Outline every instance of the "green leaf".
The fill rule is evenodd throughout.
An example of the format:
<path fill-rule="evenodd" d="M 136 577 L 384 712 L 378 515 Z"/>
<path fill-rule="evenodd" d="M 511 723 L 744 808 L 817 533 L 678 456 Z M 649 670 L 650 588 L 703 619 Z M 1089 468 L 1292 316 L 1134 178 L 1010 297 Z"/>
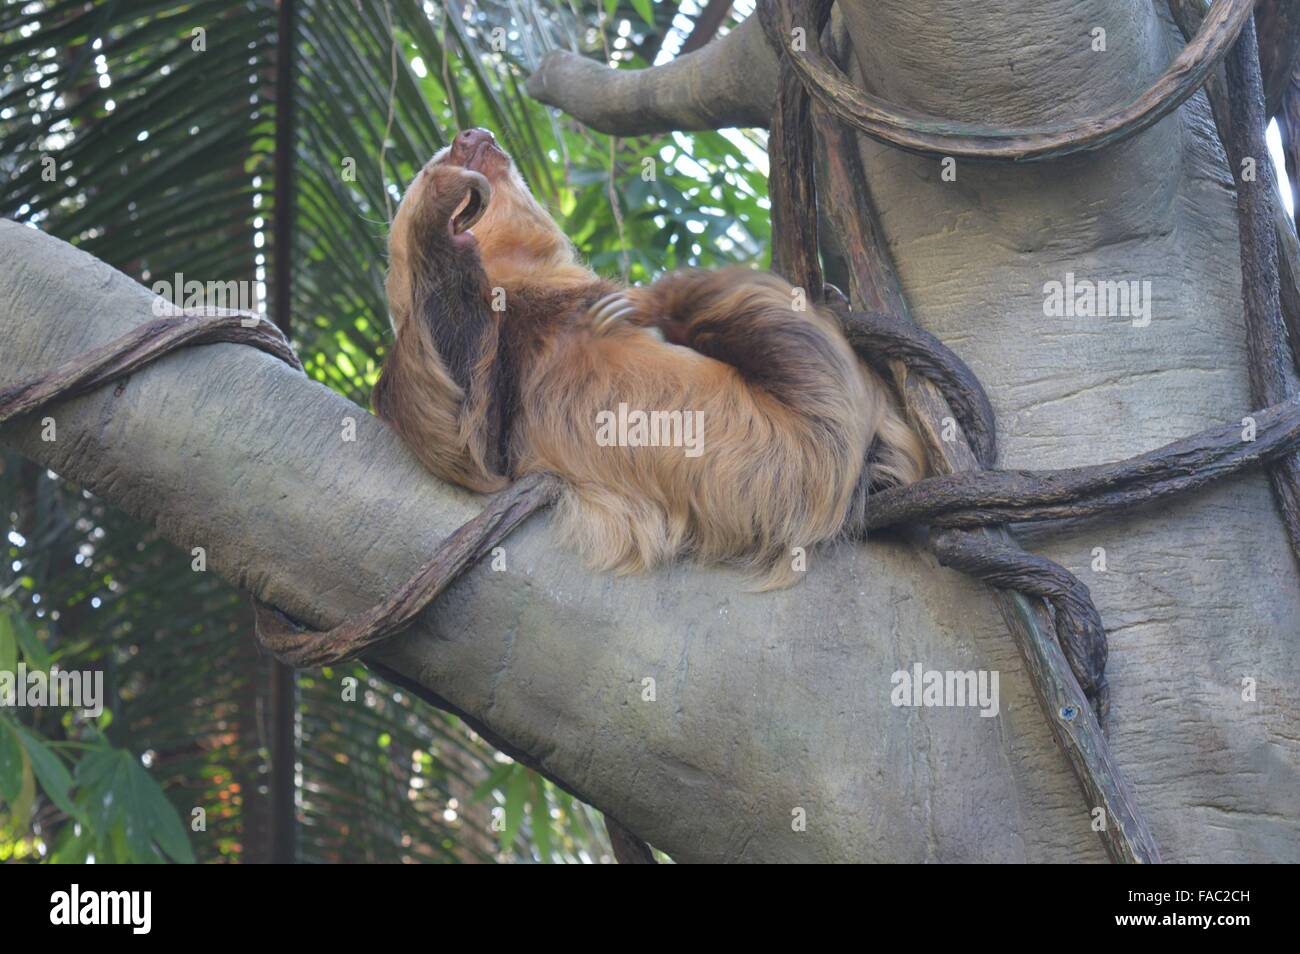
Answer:
<path fill-rule="evenodd" d="M 18 743 L 15 723 L 7 718 L 0 720 L 0 797 L 8 804 L 13 823 L 18 826 L 25 826 L 30 817 L 35 797 L 35 782 L 30 759 Z"/>
<path fill-rule="evenodd" d="M 37 780 L 46 796 L 68 817 L 85 821 L 84 814 L 71 802 L 70 793 L 73 783 L 71 775 L 57 754 L 40 739 L 20 725 L 15 725 L 13 729 L 29 758 Z"/>
<path fill-rule="evenodd" d="M 78 764 L 75 777 L 84 790 L 80 802 L 89 812 L 91 825 L 101 834 L 101 843 L 117 860 L 137 862 L 160 861 L 164 855 L 174 861 L 192 863 L 195 859 L 184 828 L 177 813 L 156 782 L 130 752 L 106 747 L 88 751 Z"/>
<path fill-rule="evenodd" d="M 493 770 L 487 778 L 475 789 L 471 796 L 470 801 L 477 802 L 481 800 L 504 783 L 514 767 L 514 763 L 500 763 Z"/>
<path fill-rule="evenodd" d="M 184 827 L 175 808 L 167 799 L 161 788 L 153 778 L 130 753 L 123 752 L 130 766 L 131 786 L 134 795 L 133 810 L 128 823 L 128 832 L 136 825 L 143 829 L 144 836 L 153 840 L 172 861 L 194 864 L 195 858 Z"/>
<path fill-rule="evenodd" d="M 25 618 L 15 613 L 11 618 L 12 627 L 20 651 L 30 670 L 37 669 L 49 671 L 56 656 L 50 652 L 35 630 Z"/>
<path fill-rule="evenodd" d="M 106 789 L 111 787 L 113 777 L 118 767 L 118 752 L 106 744 L 87 750 L 78 762 L 73 775 L 79 787 L 87 790 L 101 788 Z"/>
<path fill-rule="evenodd" d="M 521 827 L 529 792 L 529 774 L 524 766 L 516 764 L 507 788 L 504 811 L 505 825 L 501 838 L 502 849 L 508 849 L 514 842 Z"/>
<path fill-rule="evenodd" d="M 0 673 L 16 673 L 18 646 L 14 627 L 11 612 L 7 607 L 0 607 Z"/>
<path fill-rule="evenodd" d="M 11 806 L 17 801 L 22 787 L 24 758 L 23 751 L 13 730 L 13 722 L 6 716 L 0 714 L 0 800 Z"/>
<path fill-rule="evenodd" d="M 631 0 L 632 5 L 647 25 L 653 28 L 656 26 L 651 0 Z"/>
<path fill-rule="evenodd" d="M 532 828 L 533 838 L 542 862 L 550 862 L 552 853 L 551 844 L 551 826 L 550 811 L 545 782 L 540 776 L 534 776 L 532 791 Z"/>

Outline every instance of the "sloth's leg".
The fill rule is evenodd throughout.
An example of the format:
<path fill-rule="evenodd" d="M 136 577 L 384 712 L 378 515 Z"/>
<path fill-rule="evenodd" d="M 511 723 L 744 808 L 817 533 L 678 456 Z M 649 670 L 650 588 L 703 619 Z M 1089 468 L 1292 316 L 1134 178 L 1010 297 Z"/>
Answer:
<path fill-rule="evenodd" d="M 864 366 L 847 342 L 838 320 L 807 301 L 800 290 L 769 274 L 736 268 L 713 272 L 685 272 L 668 275 L 648 288 L 630 290 L 640 308 L 664 329 L 666 338 L 735 367 L 749 384 L 772 395 L 804 418 L 806 434 L 818 434 L 823 439 L 840 439 L 847 429 L 860 428 L 875 442 L 868 468 L 863 470 L 863 498 L 870 486 L 912 482 L 924 474 L 924 450 L 882 378 Z"/>
<path fill-rule="evenodd" d="M 669 274 L 647 287 L 627 291 L 647 320 L 663 329 L 667 341 L 685 346 L 734 367 L 748 383 L 767 392 L 795 410 L 821 415 L 828 401 L 839 403 L 836 397 L 861 390 L 857 360 L 837 326 L 785 282 L 769 274 L 738 268 L 715 271 L 688 271 Z"/>

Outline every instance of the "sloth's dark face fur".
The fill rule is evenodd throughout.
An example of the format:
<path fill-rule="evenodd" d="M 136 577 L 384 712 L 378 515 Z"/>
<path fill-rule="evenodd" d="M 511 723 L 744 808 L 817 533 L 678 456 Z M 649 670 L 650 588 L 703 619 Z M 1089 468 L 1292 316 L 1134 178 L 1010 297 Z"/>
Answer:
<path fill-rule="evenodd" d="M 620 289 L 580 264 L 567 237 L 529 192 L 511 159 L 485 130 L 466 130 L 428 162 L 407 191 L 391 227 L 388 296 L 396 338 L 375 393 L 376 408 L 433 473 L 474 490 L 493 491 L 526 472 L 553 471 L 566 480 L 557 526 L 598 567 L 627 571 L 646 569 L 681 555 L 743 565 L 762 576 L 763 587 L 787 585 L 798 578 L 791 568 L 795 548 L 810 547 L 852 529 L 872 485 L 907 482 L 922 475 L 921 443 L 903 421 L 888 387 L 853 354 L 833 317 L 815 308 L 798 310 L 792 288 L 775 276 L 743 269 L 669 274 L 647 287 Z M 598 439 L 598 420 L 624 406 L 636 411 L 692 413 L 703 425 L 701 453 L 687 456 L 681 446 L 612 446 Z M 613 322 L 607 296 L 619 293 Z"/>

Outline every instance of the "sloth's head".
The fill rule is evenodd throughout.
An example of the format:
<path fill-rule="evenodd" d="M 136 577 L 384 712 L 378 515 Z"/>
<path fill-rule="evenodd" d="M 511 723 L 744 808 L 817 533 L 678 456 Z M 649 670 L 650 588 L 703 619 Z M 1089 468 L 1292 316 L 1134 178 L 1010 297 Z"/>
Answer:
<path fill-rule="evenodd" d="M 451 143 L 434 155 L 425 168 L 442 164 L 457 166 L 477 172 L 486 178 L 491 188 L 490 197 L 470 195 L 465 202 L 474 207 L 459 209 L 453 223 L 453 230 L 459 230 L 462 222 L 470 223 L 464 230 L 478 248 L 484 270 L 492 285 L 507 285 L 547 277 L 553 281 L 573 269 L 585 280 L 590 280 L 590 273 L 578 265 L 570 240 L 532 194 L 512 159 L 488 129 L 472 128 L 459 132 Z M 414 186 L 403 201 L 421 201 Z"/>

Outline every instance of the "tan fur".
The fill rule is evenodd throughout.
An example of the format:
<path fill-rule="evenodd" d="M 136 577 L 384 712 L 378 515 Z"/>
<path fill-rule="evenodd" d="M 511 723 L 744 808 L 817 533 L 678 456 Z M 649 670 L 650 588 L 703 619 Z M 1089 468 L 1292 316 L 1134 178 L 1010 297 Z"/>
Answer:
<path fill-rule="evenodd" d="M 616 288 L 580 264 L 568 239 L 531 195 L 507 156 L 472 130 L 429 162 L 407 194 L 391 227 L 388 291 L 396 339 L 376 392 L 376 407 L 435 474 L 475 490 L 490 491 L 525 473 L 550 470 L 564 478 L 566 488 L 557 512 L 561 531 L 596 567 L 624 572 L 648 569 L 686 554 L 706 562 L 736 563 L 761 576 L 763 588 L 793 583 L 792 551 L 834 539 L 844 531 L 870 485 L 909 482 L 923 475 L 923 451 L 884 382 L 852 353 L 834 317 L 815 308 L 800 310 L 789 286 L 773 275 L 741 269 L 670 274 L 644 288 L 625 289 L 629 317 L 599 330 L 592 328 L 591 305 Z M 703 411 L 704 453 L 692 458 L 680 447 L 599 446 L 596 417 L 622 403 L 633 409 Z M 491 201 L 469 234 L 452 237 L 450 214 L 465 205 L 480 172 L 491 186 Z M 490 310 L 494 292 L 506 302 L 504 314 Z M 662 342 L 646 328 L 662 329 Z"/>

